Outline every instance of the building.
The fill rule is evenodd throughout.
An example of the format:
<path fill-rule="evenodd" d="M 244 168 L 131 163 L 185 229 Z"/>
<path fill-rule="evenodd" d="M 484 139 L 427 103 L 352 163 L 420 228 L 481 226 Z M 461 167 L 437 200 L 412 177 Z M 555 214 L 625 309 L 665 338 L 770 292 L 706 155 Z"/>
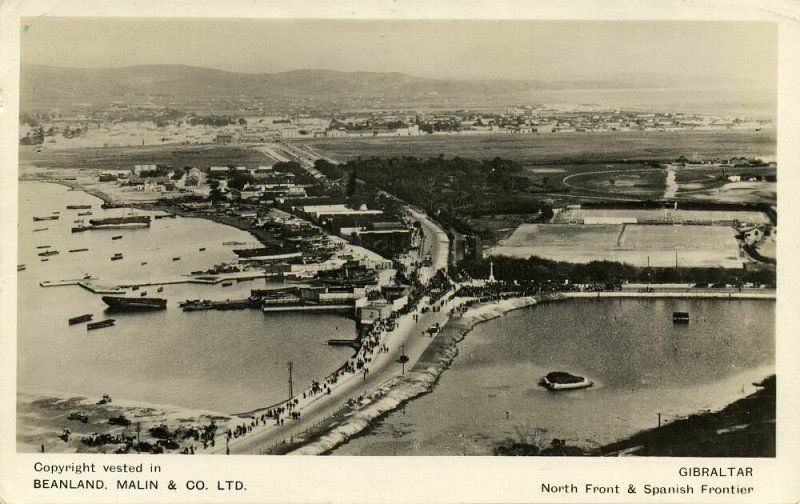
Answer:
<path fill-rule="evenodd" d="M 391 315 L 393 308 L 392 304 L 384 301 L 373 301 L 359 308 L 357 312 L 357 320 L 359 320 L 361 324 L 370 325 L 379 320 L 386 319 Z"/>
<path fill-rule="evenodd" d="M 219 144 L 229 144 L 233 142 L 234 136 L 235 135 L 231 134 L 224 133 L 222 134 L 217 134 L 215 138 L 214 139 L 214 143 Z"/>
<path fill-rule="evenodd" d="M 204 181 L 204 173 L 194 166 L 187 173 L 184 185 L 188 187 L 195 187 L 201 185 Z"/>
<path fill-rule="evenodd" d="M 307 288 L 302 288 L 300 292 L 300 298 L 304 301 L 316 304 L 352 304 L 358 299 L 366 297 L 366 289 L 362 287 L 309 287 Z"/>
<path fill-rule="evenodd" d="M 142 173 L 152 172 L 156 172 L 158 170 L 158 166 L 154 164 L 150 164 L 144 165 L 139 164 L 132 167 L 131 174 L 134 176 L 141 176 Z"/>

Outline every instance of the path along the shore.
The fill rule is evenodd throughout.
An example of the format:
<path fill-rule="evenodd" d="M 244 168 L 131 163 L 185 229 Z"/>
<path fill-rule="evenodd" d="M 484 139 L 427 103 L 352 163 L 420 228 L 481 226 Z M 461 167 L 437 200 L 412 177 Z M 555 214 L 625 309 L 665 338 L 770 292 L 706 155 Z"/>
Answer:
<path fill-rule="evenodd" d="M 432 307 L 428 298 L 422 298 L 416 310 L 398 318 L 395 329 L 381 333 L 379 348 L 383 344 L 389 351 L 371 353 L 371 362 L 367 362 L 368 374 L 359 371 L 339 376 L 335 384 L 329 386 L 330 393 L 302 396 L 308 388 L 298 388 L 295 397 L 298 402 L 293 411 L 301 414 L 298 418 L 292 418 L 287 412 L 282 415 L 283 425 L 278 425 L 275 419 L 269 418 L 264 422 L 260 421 L 243 436 L 231 438 L 228 443 L 220 442 L 210 449 L 200 453 L 265 454 L 272 448 L 285 442 L 289 443 L 299 438 L 308 430 L 338 412 L 349 401 L 378 388 L 388 381 L 402 374 L 403 369 L 409 370 L 435 338 L 425 331 L 437 323 L 441 328 L 447 322 L 450 306 L 435 311 L 431 309 L 422 314 L 422 309 Z M 419 275 L 421 282 L 426 282 L 440 269 L 446 269 L 449 243 L 446 233 L 420 212 L 411 209 L 412 214 L 421 224 L 425 236 L 420 252 L 421 256 L 430 254 L 432 265 L 421 268 Z M 261 418 L 258 410 L 249 418 L 242 418 L 242 423 L 249 427 L 254 417 Z M 449 293 L 434 305 L 446 304 L 453 293 Z M 405 355 L 408 359 L 404 366 L 399 362 L 401 355 Z"/>

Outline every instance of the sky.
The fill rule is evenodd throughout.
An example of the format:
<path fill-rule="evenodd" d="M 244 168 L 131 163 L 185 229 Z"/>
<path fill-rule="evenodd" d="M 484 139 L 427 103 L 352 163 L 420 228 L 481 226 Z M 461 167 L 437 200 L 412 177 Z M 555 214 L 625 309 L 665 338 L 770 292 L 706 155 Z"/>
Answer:
<path fill-rule="evenodd" d="M 345 71 L 397 72 L 431 78 L 564 80 L 603 77 L 617 74 L 662 73 L 694 77 L 709 77 L 774 86 L 777 70 L 777 26 L 771 23 L 729 22 L 465 21 L 395 21 L 194 19 L 36 17 L 23 20 L 21 50 L 22 62 L 69 67 L 114 67 L 141 64 L 183 64 L 238 72 L 267 73 L 301 69 L 327 69 Z"/>

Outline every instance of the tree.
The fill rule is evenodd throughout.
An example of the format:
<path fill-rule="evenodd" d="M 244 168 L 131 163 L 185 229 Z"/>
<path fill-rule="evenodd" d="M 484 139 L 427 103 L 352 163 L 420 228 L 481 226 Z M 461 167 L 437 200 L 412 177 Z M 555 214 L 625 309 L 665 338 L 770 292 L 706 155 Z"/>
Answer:
<path fill-rule="evenodd" d="M 239 118 L 238 123 L 243 126 L 247 124 L 247 122 L 245 118 Z"/>
<path fill-rule="evenodd" d="M 212 203 L 220 202 L 221 201 L 225 201 L 227 198 L 225 194 L 218 188 L 217 188 L 210 190 L 209 198 Z"/>
<path fill-rule="evenodd" d="M 355 194 L 357 190 L 357 175 L 355 169 L 349 173 L 347 188 L 347 193 L 348 198 L 352 198 Z"/>

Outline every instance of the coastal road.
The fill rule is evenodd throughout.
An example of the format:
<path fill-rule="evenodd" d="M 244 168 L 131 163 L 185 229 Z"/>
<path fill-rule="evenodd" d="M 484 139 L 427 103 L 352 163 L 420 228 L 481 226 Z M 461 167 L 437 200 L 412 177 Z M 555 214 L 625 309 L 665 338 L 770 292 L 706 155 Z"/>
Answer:
<path fill-rule="evenodd" d="M 302 415 L 296 420 L 286 418 L 283 426 L 278 426 L 273 422 L 259 425 L 245 436 L 230 440 L 229 446 L 231 454 L 252 454 L 265 453 L 270 447 L 299 437 L 308 429 L 339 411 L 349 399 L 374 390 L 402 373 L 403 367 L 399 361 L 400 356 L 404 354 L 410 359 L 405 365 L 406 370 L 410 369 L 434 339 L 423 331 L 437 323 L 442 326 L 448 321 L 447 308 L 422 314 L 419 310 L 430 305 L 425 297 L 420 303 L 417 310 L 399 318 L 395 330 L 384 333 L 380 341 L 389 347 L 388 353 L 374 353 L 366 377 L 359 373 L 346 375 L 340 378 L 329 394 L 302 399 L 302 391 L 306 389 L 305 384 L 298 386 L 300 402 L 296 409 Z M 426 236 L 422 249 L 432 257 L 432 265 L 426 268 L 424 274 L 429 279 L 437 269 L 447 268 L 448 242 L 446 234 L 424 215 L 411 209 L 413 216 L 420 221 Z M 202 453 L 226 453 L 225 441 Z M 413 320 L 414 313 L 420 316 L 418 321 Z M 249 426 L 250 420 L 242 419 Z"/>

